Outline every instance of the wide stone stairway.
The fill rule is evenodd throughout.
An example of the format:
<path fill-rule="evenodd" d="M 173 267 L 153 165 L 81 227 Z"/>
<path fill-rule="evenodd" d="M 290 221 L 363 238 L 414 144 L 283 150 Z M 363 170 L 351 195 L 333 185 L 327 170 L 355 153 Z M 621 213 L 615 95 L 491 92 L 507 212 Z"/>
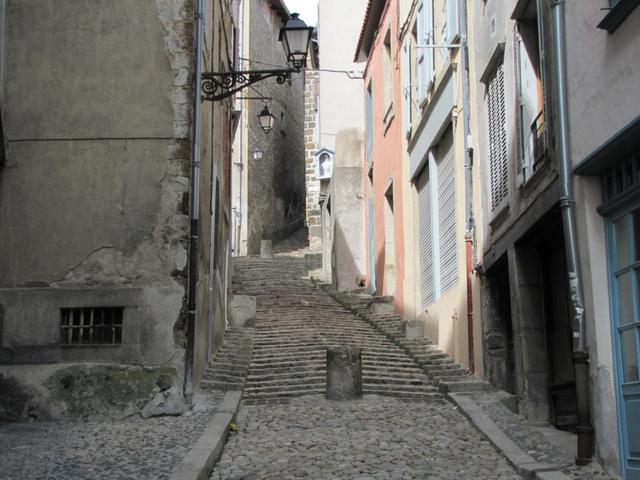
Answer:
<path fill-rule="evenodd" d="M 371 326 L 345 308 L 306 277 L 305 258 L 301 256 L 278 255 L 272 259 L 253 257 L 241 257 L 234 260 L 234 292 L 256 297 L 257 309 L 254 341 L 249 371 L 244 387 L 244 404 L 279 403 L 291 397 L 325 393 L 326 377 L 326 348 L 332 346 L 356 346 L 362 348 L 363 390 L 365 394 L 389 395 L 409 399 L 441 399 L 441 395 L 413 360 L 400 348 Z"/>

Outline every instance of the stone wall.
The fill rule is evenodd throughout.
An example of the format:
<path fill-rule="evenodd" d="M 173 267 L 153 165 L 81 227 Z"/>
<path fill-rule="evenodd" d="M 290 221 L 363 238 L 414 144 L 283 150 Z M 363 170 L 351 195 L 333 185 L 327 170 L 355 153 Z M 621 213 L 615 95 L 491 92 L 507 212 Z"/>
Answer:
<path fill-rule="evenodd" d="M 170 366 L 183 375 L 189 219 L 189 200 L 193 87 L 193 21 L 195 2 L 191 0 L 115 0 L 104 5 L 99 2 L 12 0 L 6 1 L 2 111 L 8 156 L 0 168 L 0 251 L 12 253 L 0 256 L 0 363 L 82 362 L 91 361 Z M 219 344 L 224 327 L 224 305 L 227 268 L 228 222 L 229 104 L 220 103 L 203 107 L 202 126 L 198 316 L 196 350 L 196 378 L 206 364 L 209 350 Z M 62 346 L 60 308 L 124 306 L 123 344 L 95 347 Z M 208 0 L 205 45 L 233 44 L 230 7 Z M 217 48 L 205 52 L 205 69 L 224 68 L 229 53 Z M 217 215 L 218 229 L 212 228 Z"/>
<path fill-rule="evenodd" d="M 249 96 L 263 95 L 270 98 L 267 102 L 270 110 L 275 117 L 273 129 L 268 135 L 260 128 L 257 116 L 264 106 L 262 101 L 250 101 L 247 105 L 247 151 L 245 155 L 247 174 L 247 189 L 245 214 L 247 218 L 246 240 L 245 251 L 250 255 L 259 253 L 260 240 L 265 239 L 277 240 L 285 237 L 303 224 L 305 207 L 304 162 L 304 114 L 303 110 L 304 72 L 295 73 L 283 84 L 277 84 L 274 79 L 264 80 L 245 92 Z M 245 66 L 249 69 L 268 69 L 287 66 L 284 50 L 278 39 L 279 32 L 285 21 L 284 15 L 272 9 L 272 2 L 268 0 L 251 0 L 244 6 L 249 8 L 249 41 L 244 55 L 251 59 Z M 256 148 L 264 153 L 260 160 L 253 160 L 253 153 Z M 244 253 L 241 245 L 240 251 Z"/>
<path fill-rule="evenodd" d="M 319 87 L 319 71 L 307 71 L 305 79 L 304 105 L 305 125 L 304 135 L 305 149 L 305 172 L 306 194 L 306 222 L 309 232 L 310 246 L 314 249 L 319 248 L 322 236 L 320 194 L 320 181 L 317 177 L 316 160 L 315 155 L 319 147 L 318 142 L 318 136 L 319 127 L 317 123 L 318 113 Z"/>

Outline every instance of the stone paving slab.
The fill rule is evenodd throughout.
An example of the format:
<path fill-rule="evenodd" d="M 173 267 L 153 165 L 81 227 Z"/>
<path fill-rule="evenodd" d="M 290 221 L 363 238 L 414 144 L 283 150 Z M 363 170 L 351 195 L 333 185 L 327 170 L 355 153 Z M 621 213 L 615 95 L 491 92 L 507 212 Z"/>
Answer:
<path fill-rule="evenodd" d="M 211 480 L 324 479 L 388 480 L 403 479 L 455 480 L 466 479 L 499 480 L 514 480 L 522 478 L 493 447 L 452 404 L 443 401 L 421 402 L 406 402 L 395 398 L 367 395 L 362 400 L 348 401 L 330 401 L 321 396 L 309 396 L 292 399 L 289 405 L 279 405 L 242 407 L 237 420 L 239 432 L 230 435 L 220 460 L 211 476 Z"/>
<path fill-rule="evenodd" d="M 542 470 L 538 469 L 537 478 L 580 480 L 611 480 L 617 478 L 608 475 L 595 460 L 583 467 L 575 465 L 573 453 L 567 451 L 548 441 L 545 431 L 556 431 L 550 427 L 542 427 L 528 424 L 522 416 L 513 413 L 500 401 L 501 396 L 500 392 L 467 392 L 449 395 L 458 404 L 467 415 L 477 417 L 474 421 L 479 429 L 488 435 L 492 435 L 496 440 L 492 440 L 508 456 L 510 452 L 517 451 L 519 455 L 527 457 L 534 467 L 536 463 L 545 467 L 552 466 L 557 470 L 553 475 L 550 471 L 543 477 Z M 524 464 L 526 459 L 513 457 L 512 463 L 519 461 Z M 499 445 L 501 441 L 505 446 Z"/>
<path fill-rule="evenodd" d="M 211 472 L 223 449 L 229 431 L 230 425 L 236 414 L 240 403 L 241 391 L 228 391 L 211 417 L 199 439 L 195 443 L 171 476 L 169 480 L 206 480 Z"/>
<path fill-rule="evenodd" d="M 144 420 L 140 417 L 131 417 L 121 420 L 105 420 L 15 423 L 0 423 L 0 479 L 5 480 L 60 480 L 115 479 L 150 480 L 168 479 L 172 471 L 202 434 L 212 413 L 222 399 L 222 393 L 196 395 L 194 410 L 186 415 L 171 417 L 157 417 Z"/>

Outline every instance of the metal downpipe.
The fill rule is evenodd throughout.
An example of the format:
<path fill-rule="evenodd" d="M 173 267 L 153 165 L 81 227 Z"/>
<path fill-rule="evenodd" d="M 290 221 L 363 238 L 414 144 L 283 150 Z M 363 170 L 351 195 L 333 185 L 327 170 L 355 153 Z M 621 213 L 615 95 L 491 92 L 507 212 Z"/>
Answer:
<path fill-rule="evenodd" d="M 553 66 L 556 87 L 557 127 L 561 195 L 560 200 L 562 215 L 568 277 L 570 292 L 570 303 L 572 311 L 573 346 L 574 369 L 575 373 L 578 416 L 576 431 L 578 435 L 578 444 L 576 464 L 583 465 L 589 462 L 593 454 L 593 429 L 591 425 L 589 397 L 589 355 L 587 346 L 584 301 L 577 247 L 573 190 L 572 183 L 568 108 L 565 36 L 565 0 L 551 0 L 553 40 L 555 55 Z"/>
<path fill-rule="evenodd" d="M 187 313 L 187 338 L 185 354 L 184 393 L 186 404 L 192 404 L 193 396 L 193 377 L 195 338 L 196 308 L 197 264 L 198 255 L 199 201 L 200 144 L 200 123 L 201 109 L 200 88 L 202 73 L 202 46 L 204 15 L 204 0 L 197 0 L 196 9 L 194 16 L 195 26 L 195 57 L 192 140 L 192 153 L 190 191 L 190 229 L 188 287 Z"/>
<path fill-rule="evenodd" d="M 465 236 L 467 308 L 468 353 L 469 361 L 469 372 L 475 373 L 474 334 L 474 320 L 472 286 L 473 264 L 473 236 L 474 222 L 472 206 L 472 149 L 470 131 L 469 68 L 467 34 L 467 19 L 466 0 L 458 0 L 461 63 L 463 108 L 463 122 L 465 153 L 464 158 L 465 186 Z"/>

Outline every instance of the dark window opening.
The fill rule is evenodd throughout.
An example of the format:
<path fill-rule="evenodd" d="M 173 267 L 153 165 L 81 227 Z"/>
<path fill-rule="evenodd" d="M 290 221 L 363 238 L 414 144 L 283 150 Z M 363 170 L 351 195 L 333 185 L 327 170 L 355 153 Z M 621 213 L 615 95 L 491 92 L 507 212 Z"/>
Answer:
<path fill-rule="evenodd" d="M 122 338 L 124 311 L 124 307 L 84 307 L 80 308 L 60 308 L 61 314 L 61 343 L 65 345 L 113 345 L 122 343 Z"/>

